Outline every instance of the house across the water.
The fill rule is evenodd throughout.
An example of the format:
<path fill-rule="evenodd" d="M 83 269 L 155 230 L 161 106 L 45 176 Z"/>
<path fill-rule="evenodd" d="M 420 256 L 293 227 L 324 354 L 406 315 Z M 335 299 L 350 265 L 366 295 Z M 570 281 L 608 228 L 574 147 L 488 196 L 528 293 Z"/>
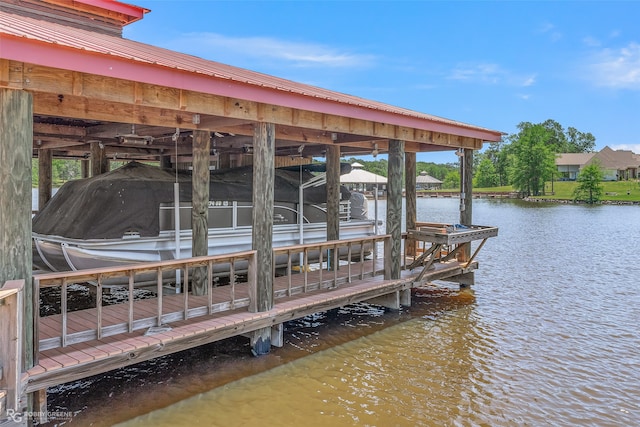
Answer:
<path fill-rule="evenodd" d="M 604 180 L 608 181 L 627 180 L 638 179 L 640 171 L 640 155 L 628 150 L 614 150 L 607 146 L 599 152 L 591 153 L 563 153 L 558 156 L 555 161 L 557 169 L 560 174 L 560 180 L 575 180 L 582 169 L 587 166 L 596 162 L 600 165 L 604 173 Z"/>

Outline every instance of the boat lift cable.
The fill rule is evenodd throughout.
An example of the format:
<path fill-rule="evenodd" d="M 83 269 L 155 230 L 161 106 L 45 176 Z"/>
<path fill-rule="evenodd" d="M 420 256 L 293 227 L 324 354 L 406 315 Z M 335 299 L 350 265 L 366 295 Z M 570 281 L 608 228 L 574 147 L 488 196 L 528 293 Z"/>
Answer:
<path fill-rule="evenodd" d="M 375 236 L 379 234 L 378 223 L 378 195 L 379 189 L 378 191 L 377 173 L 374 176 L 375 187 L 374 185 L 374 218 L 375 224 L 374 228 L 375 232 Z M 372 152 L 372 154 L 375 162 L 378 154 L 378 147 L 376 142 L 374 145 L 374 149 Z"/>
<path fill-rule="evenodd" d="M 178 175 L 178 141 L 180 134 L 180 129 L 176 127 L 176 131 L 172 136 L 175 148 L 175 162 L 174 166 L 175 172 L 174 195 L 174 217 L 175 239 L 175 259 L 181 259 L 180 236 L 180 195 Z M 181 273 L 180 269 L 176 269 L 176 293 L 181 293 Z"/>

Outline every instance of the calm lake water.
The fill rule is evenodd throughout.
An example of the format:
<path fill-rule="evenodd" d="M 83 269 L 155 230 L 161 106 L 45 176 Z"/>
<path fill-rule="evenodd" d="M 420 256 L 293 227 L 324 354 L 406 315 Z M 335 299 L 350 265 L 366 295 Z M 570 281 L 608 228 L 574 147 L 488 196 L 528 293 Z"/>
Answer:
<path fill-rule="evenodd" d="M 516 201 L 474 200 L 474 224 L 499 226 L 499 236 L 488 240 L 478 257 L 480 267 L 471 291 L 444 286 L 429 287 L 415 294 L 412 306 L 397 313 L 362 304 L 313 316 L 286 325 L 285 346 L 257 359 L 249 356 L 246 339 L 229 340 L 50 390 L 50 409 L 71 410 L 77 414 L 67 425 L 122 426 L 383 426 L 628 426 L 640 424 L 640 268 L 637 262 L 640 238 L 640 206 L 583 206 L 521 203 Z M 418 199 L 418 221 L 458 222 L 458 199 Z M 384 200 L 379 207 L 384 220 Z"/>

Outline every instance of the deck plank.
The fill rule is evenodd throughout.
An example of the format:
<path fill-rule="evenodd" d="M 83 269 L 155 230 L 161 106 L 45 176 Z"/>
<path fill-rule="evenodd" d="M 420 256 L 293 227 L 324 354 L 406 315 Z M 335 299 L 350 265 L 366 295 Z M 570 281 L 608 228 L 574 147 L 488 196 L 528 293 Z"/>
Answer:
<path fill-rule="evenodd" d="M 292 296 L 286 296 L 289 285 L 289 277 L 283 276 L 274 279 L 274 292 L 284 291 L 275 301 L 274 309 L 266 312 L 250 313 L 246 306 L 185 319 L 171 321 L 168 329 L 146 336 L 147 328 L 89 340 L 62 347 L 40 351 L 38 364 L 29 371 L 28 390 L 35 390 L 117 368 L 141 361 L 259 329 L 317 312 L 372 298 L 402 289 L 407 289 L 415 284 L 411 281 L 421 272 L 420 267 L 413 271 L 401 270 L 401 278 L 396 280 L 386 280 L 381 276 L 370 276 L 373 266 L 371 261 L 351 265 L 352 281 L 348 281 L 349 267 L 341 266 L 336 275 L 339 283 L 334 287 L 334 273 L 329 271 L 322 271 L 323 283 L 319 287 L 320 271 L 311 271 L 306 274 L 307 286 L 314 289 L 304 293 L 305 273 L 294 274 L 291 279 Z M 68 313 L 68 333 L 95 330 L 97 309 L 93 308 Z M 127 302 L 103 307 L 103 325 L 128 323 L 129 307 Z M 40 339 L 59 337 L 61 328 L 61 314 L 40 318 Z M 445 264 L 434 263 L 434 268 L 426 273 L 423 280 L 451 276 L 462 273 L 461 263 L 455 261 Z M 152 299 L 134 300 L 134 318 L 157 318 L 157 299 Z M 184 312 L 184 294 L 163 295 L 163 314 Z M 230 285 L 213 287 L 213 304 L 231 300 Z M 189 296 L 189 310 L 208 306 L 208 296 Z M 235 298 L 247 298 L 249 287 L 245 284 L 236 284 Z M 360 280 L 360 265 L 368 276 Z M 375 268 L 382 270 L 382 261 Z M 477 268 L 477 262 L 471 268 Z"/>

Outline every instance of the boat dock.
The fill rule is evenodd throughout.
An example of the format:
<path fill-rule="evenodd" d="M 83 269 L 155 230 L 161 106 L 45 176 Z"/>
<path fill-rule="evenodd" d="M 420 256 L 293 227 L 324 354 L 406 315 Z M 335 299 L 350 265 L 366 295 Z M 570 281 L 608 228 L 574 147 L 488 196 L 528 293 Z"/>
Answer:
<path fill-rule="evenodd" d="M 370 301 L 394 308 L 410 303 L 410 290 L 425 281 L 441 279 L 472 285 L 478 247 L 498 231 L 487 228 L 452 232 L 467 233 L 458 243 L 433 245 L 438 230 L 410 233 L 419 229 L 416 205 L 417 154 L 446 150 L 455 151 L 460 161 L 460 216 L 451 220 L 472 227 L 472 192 L 473 153 L 486 143 L 501 141 L 503 132 L 438 117 L 299 83 L 122 38 L 123 27 L 141 20 L 148 9 L 116 1 L 87 5 L 82 2 L 3 2 L 0 8 L 0 156 L 3 160 L 0 191 L 0 424 L 18 414 L 21 426 L 27 424 L 25 413 L 46 416 L 46 388 L 229 336 L 248 335 L 253 353 L 259 355 L 282 343 L 282 321 L 358 301 Z M 161 199 L 174 209 L 172 229 L 175 240 L 153 253 L 155 264 L 128 264 L 95 271 L 92 264 L 77 272 L 33 274 L 32 169 L 37 156 L 38 206 L 42 211 L 52 202 L 53 160 L 79 160 L 82 178 L 96 177 L 112 172 L 110 162 L 152 162 L 172 174 L 173 197 Z M 387 155 L 385 236 L 341 234 L 342 217 L 341 158 L 378 155 Z M 300 195 L 288 216 L 304 228 L 305 217 L 302 166 L 314 164 L 314 158 L 325 158 L 325 188 L 319 201 L 326 216 L 322 247 L 301 245 L 282 247 L 275 236 L 283 215 L 275 211 L 282 185 L 276 186 L 276 168 L 295 167 L 299 174 L 290 180 L 291 192 Z M 238 192 L 234 187 L 210 187 L 212 171 L 244 167 L 251 170 L 251 213 L 244 214 L 242 226 L 251 228 L 251 244 L 222 252 L 208 252 L 210 202 L 232 204 Z M 129 191 L 117 187 L 106 209 L 90 204 L 97 214 L 96 222 L 117 233 L 117 239 L 159 236 L 159 230 L 140 230 L 160 213 L 155 207 L 149 216 L 135 210 L 127 220 L 110 214 L 129 200 Z M 95 306 L 73 312 L 68 304 L 69 286 L 80 283 L 93 289 Z M 47 316 L 40 312 L 40 293 L 60 294 L 60 313 Z M 104 306 L 105 290 L 116 283 L 128 289 L 125 303 Z M 65 215 L 71 201 L 52 212 L 51 221 L 74 227 L 79 224 Z M 155 298 L 145 301 L 134 299 L 135 288 L 155 285 Z M 181 259 L 181 232 L 184 228 L 190 236 L 191 258 Z M 165 287 L 179 277 L 179 293 L 165 294 Z M 89 200 L 103 200 L 108 194 L 102 191 L 88 194 Z M 191 205 L 191 215 L 179 217 L 182 202 Z M 367 245 L 375 248 L 372 255 L 357 252 Z M 150 202 L 149 186 L 138 183 L 147 193 L 140 197 Z M 69 234 L 51 233 L 75 240 L 78 234 L 69 230 Z M 180 187 L 180 171 L 191 177 Z M 211 198 L 227 188 L 228 197 Z M 107 238 L 90 235 L 81 240 Z M 472 254 L 472 240 L 479 244 Z M 90 252 L 82 259 L 92 261 Z"/>
<path fill-rule="evenodd" d="M 473 259 L 487 238 L 497 235 L 497 229 L 487 228 L 473 231 L 455 245 L 443 250 L 444 241 L 433 242 L 432 227 L 403 235 L 423 240 L 413 247 L 413 254 L 404 257 L 400 278 L 389 279 L 389 249 L 392 241 L 389 235 L 294 246 L 274 249 L 274 259 L 286 259 L 284 267 L 274 269 L 273 307 L 266 311 L 257 311 L 255 296 L 258 291 L 255 262 L 256 250 L 220 256 L 210 256 L 143 264 L 132 266 L 61 273 L 47 273 L 34 276 L 35 296 L 49 288 L 60 288 L 60 313 L 46 316 L 35 310 L 35 365 L 13 379 L 14 388 L 6 397 L 10 399 L 24 398 L 25 393 L 35 393 L 39 413 L 46 414 L 46 392 L 47 388 L 234 336 L 248 336 L 254 354 L 267 353 L 269 346 L 283 346 L 283 323 L 312 314 L 364 301 L 394 309 L 411 304 L 411 289 L 434 280 L 445 280 L 468 284 L 479 264 Z M 19 318 L 14 308 L 23 294 L 24 281 L 12 281 L 2 289 L 0 309 L 1 324 L 10 324 L 17 337 L 5 336 L 3 343 L 12 342 L 11 354 L 18 355 L 27 347 L 20 337 Z M 96 296 L 95 306 L 75 311 L 68 309 L 69 287 L 75 284 L 91 287 Z M 128 291 L 128 298 L 120 303 L 106 306 L 102 305 L 102 296 L 115 279 Z M 165 277 L 175 275 L 176 269 L 183 272 L 183 282 L 191 285 L 178 293 L 168 292 Z M 156 290 L 154 298 L 134 299 L 134 292 L 141 285 Z M 475 240 L 479 243 L 471 258 L 459 260 L 457 256 Z M 194 295 L 194 281 L 204 281 L 204 295 Z M 311 253 L 319 257 L 318 263 L 306 265 Z M 338 253 L 343 255 L 337 269 L 332 268 Z M 156 278 L 155 285 L 148 282 L 150 274 Z M 370 257 L 365 255 L 365 249 L 371 249 Z M 299 268 L 300 259 L 307 268 Z M 14 372 L 23 371 L 18 366 Z"/>

